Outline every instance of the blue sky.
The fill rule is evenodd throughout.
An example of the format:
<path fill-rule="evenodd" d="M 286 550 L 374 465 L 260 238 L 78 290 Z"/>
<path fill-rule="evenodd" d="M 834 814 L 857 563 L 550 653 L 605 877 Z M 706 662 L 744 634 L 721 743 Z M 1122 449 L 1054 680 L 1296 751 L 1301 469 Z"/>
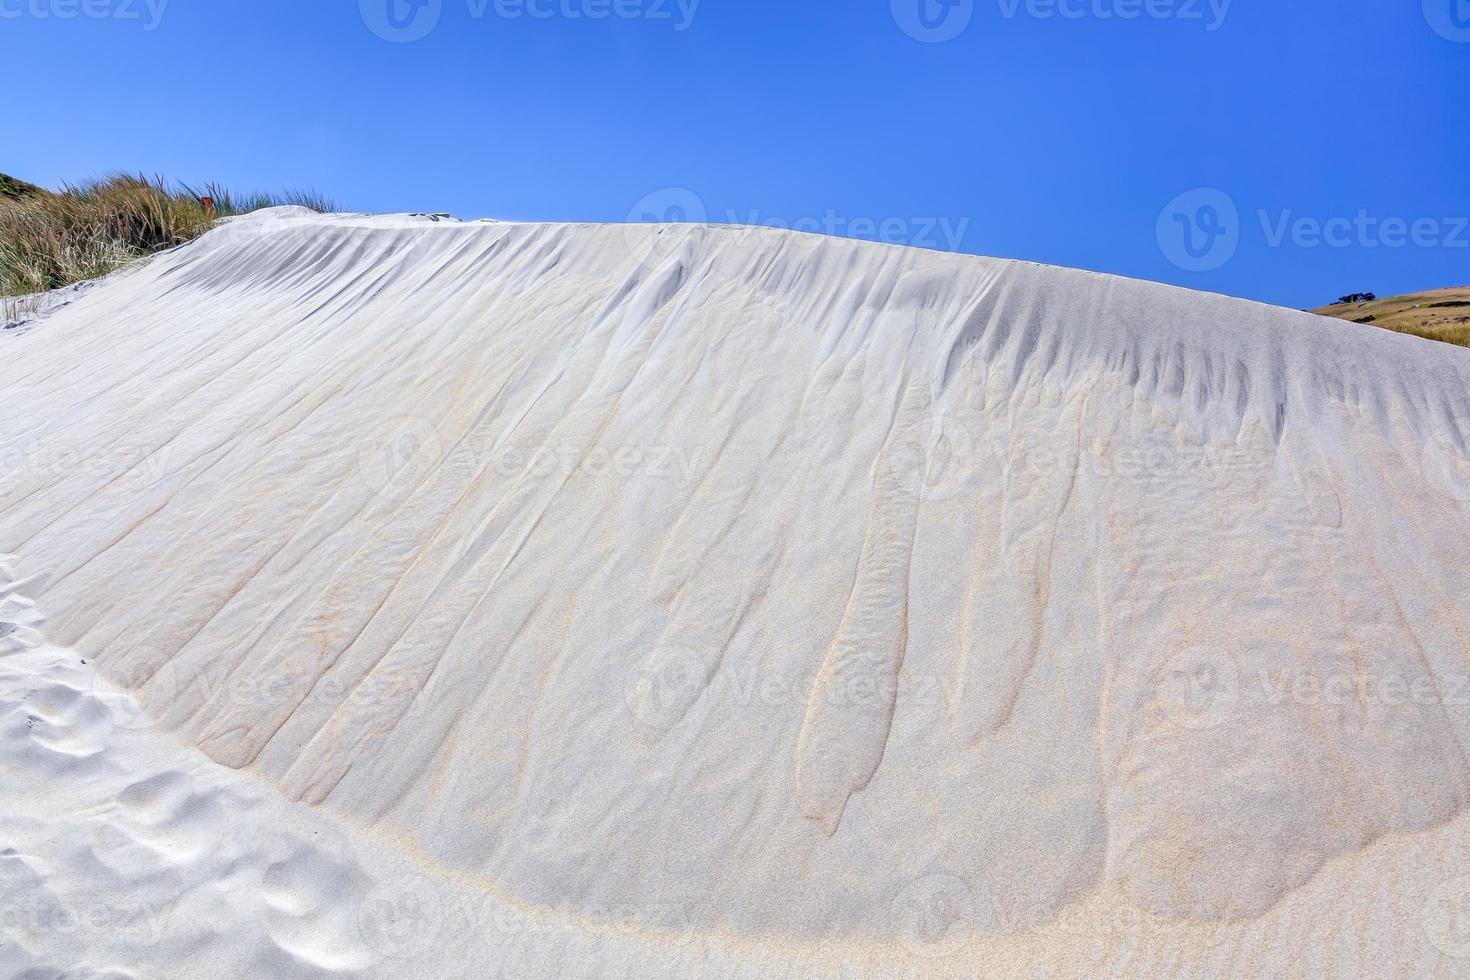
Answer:
<path fill-rule="evenodd" d="M 465 217 L 600 221 L 666 215 L 783 225 L 1087 268 L 1307 308 L 1359 289 L 1385 294 L 1470 282 L 1470 0 L 448 0 L 0 0 L 0 55 L 10 90 L 3 171 L 49 185 L 122 167 L 248 187 L 313 186 L 353 211 L 444 210 Z"/>

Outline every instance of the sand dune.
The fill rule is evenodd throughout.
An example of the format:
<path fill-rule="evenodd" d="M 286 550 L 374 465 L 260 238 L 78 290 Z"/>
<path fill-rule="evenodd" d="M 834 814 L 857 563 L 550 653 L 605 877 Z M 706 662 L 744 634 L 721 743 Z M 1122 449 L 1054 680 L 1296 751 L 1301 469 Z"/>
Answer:
<path fill-rule="evenodd" d="M 69 932 L 23 914 L 0 967 L 121 975 L 609 976 L 1470 976 L 1470 352 L 1257 304 L 1076 271 L 751 228 L 535 224 L 332 216 L 280 209 L 239 220 L 91 290 L 18 336 L 0 336 L 0 552 L 9 553 L 0 630 L 1 785 L 26 803 L 0 826 L 0 883 L 50 909 L 124 896 L 187 913 Z"/>

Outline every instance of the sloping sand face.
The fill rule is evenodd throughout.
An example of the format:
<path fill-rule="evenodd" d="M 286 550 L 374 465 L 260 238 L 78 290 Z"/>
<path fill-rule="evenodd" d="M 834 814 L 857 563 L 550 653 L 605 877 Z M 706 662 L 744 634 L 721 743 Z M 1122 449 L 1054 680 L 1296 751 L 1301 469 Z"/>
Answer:
<path fill-rule="evenodd" d="M 1244 929 L 1283 908 L 1297 890 L 1405 834 L 1436 833 L 1433 856 L 1401 872 L 1447 906 L 1445 855 L 1465 841 L 1470 764 L 1470 353 L 1235 300 L 1079 272 L 755 229 L 483 223 L 311 216 L 286 208 L 234 222 L 79 301 L 0 349 L 0 550 L 47 579 L 26 591 L 48 618 L 44 637 L 96 664 L 182 741 L 396 842 L 429 867 L 535 909 L 676 911 L 644 927 L 768 949 L 865 948 L 902 962 L 917 951 L 961 964 L 972 944 L 1041 931 L 1100 901 L 1179 928 Z M 1425 949 L 1388 951 L 1453 976 L 1454 955 L 1470 953 L 1470 904 L 1422 942 L 1419 907 L 1386 911 L 1382 935 L 1416 934 Z M 1368 922 L 1380 911 L 1359 867 L 1347 903 Z M 1265 968 L 1237 948 L 1219 963 Z"/>

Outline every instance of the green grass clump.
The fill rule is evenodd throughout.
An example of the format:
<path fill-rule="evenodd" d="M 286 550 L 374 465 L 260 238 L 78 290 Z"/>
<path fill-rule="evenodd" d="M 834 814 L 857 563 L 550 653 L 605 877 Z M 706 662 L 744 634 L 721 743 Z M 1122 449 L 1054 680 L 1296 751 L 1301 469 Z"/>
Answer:
<path fill-rule="evenodd" d="M 95 180 L 67 186 L 55 194 L 0 175 L 0 296 L 15 296 L 46 291 L 102 276 L 138 258 L 188 242 L 208 231 L 215 219 L 285 204 L 297 204 L 319 211 L 333 210 L 330 202 L 310 192 L 291 191 L 281 195 L 257 194 L 235 195 L 215 184 L 200 192 L 156 178 L 130 174 L 115 174 Z M 213 197 L 213 210 L 207 213 L 200 196 Z"/>
<path fill-rule="evenodd" d="M 320 213 L 327 213 L 339 210 L 331 200 L 311 190 L 290 188 L 279 194 L 257 192 L 242 194 L 236 194 L 216 183 L 210 182 L 200 192 L 186 185 L 181 185 L 182 189 L 196 200 L 205 196 L 212 198 L 214 213 L 220 217 L 237 215 L 279 206 L 301 206 Z"/>

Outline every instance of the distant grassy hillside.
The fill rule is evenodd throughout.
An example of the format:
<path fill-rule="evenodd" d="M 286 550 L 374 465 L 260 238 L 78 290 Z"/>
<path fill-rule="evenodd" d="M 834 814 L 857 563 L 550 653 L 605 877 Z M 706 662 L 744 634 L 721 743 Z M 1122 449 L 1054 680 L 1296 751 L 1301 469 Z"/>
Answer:
<path fill-rule="evenodd" d="M 321 211 L 332 210 L 332 204 L 314 193 L 290 191 L 282 195 L 255 194 L 240 197 L 214 184 L 199 192 L 158 179 L 123 173 L 64 187 L 54 193 L 0 173 L 0 299 L 48 291 L 104 275 L 140 257 L 187 242 L 209 230 L 214 219 L 283 204 L 298 204 Z M 212 207 L 206 208 L 203 198 L 212 198 Z"/>
<path fill-rule="evenodd" d="M 40 188 L 2 173 L 0 173 L 0 201 L 13 201 L 28 197 L 42 192 Z"/>
<path fill-rule="evenodd" d="M 1335 304 L 1311 311 L 1318 314 L 1375 326 L 1428 339 L 1470 347 L 1470 286 L 1441 289 L 1358 303 Z"/>

